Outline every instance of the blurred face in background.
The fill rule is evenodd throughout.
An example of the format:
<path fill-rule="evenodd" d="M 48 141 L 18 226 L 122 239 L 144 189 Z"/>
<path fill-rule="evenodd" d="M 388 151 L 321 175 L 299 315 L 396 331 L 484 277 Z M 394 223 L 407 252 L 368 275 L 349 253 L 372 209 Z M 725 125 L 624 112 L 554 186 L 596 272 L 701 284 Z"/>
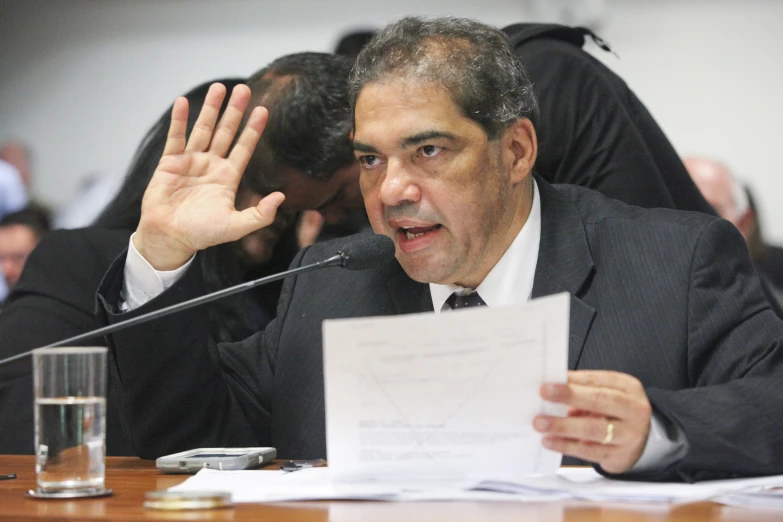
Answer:
<path fill-rule="evenodd" d="M 33 250 L 39 241 L 35 233 L 30 227 L 20 224 L 7 225 L 9 226 L 0 227 L 0 268 L 10 289 L 17 284 L 28 256 Z"/>
<path fill-rule="evenodd" d="M 293 211 L 317 210 L 328 223 L 335 223 L 345 216 L 364 211 L 364 205 L 359 184 L 359 168 L 356 163 L 336 171 L 329 180 L 317 180 L 295 169 L 287 169 L 282 172 L 286 185 L 280 190 L 285 194 L 286 198 L 281 207 Z"/>

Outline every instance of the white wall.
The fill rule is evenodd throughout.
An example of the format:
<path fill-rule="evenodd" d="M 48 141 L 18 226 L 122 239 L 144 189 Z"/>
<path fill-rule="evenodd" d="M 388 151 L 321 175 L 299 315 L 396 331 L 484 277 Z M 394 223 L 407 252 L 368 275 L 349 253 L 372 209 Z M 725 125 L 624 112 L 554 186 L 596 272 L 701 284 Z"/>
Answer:
<path fill-rule="evenodd" d="M 618 0 L 609 3 L 601 33 L 615 48 L 621 59 L 603 52 L 596 55 L 621 75 L 646 104 L 681 155 L 705 155 L 722 159 L 731 167 L 737 176 L 751 185 L 759 201 L 765 234 L 769 240 L 783 244 L 783 172 L 779 155 L 783 149 L 783 39 L 779 36 L 783 22 L 783 2 L 776 0 Z"/>
<path fill-rule="evenodd" d="M 94 171 L 123 171 L 143 133 L 176 96 L 208 78 L 249 74 L 281 54 L 306 50 L 331 51 L 340 32 L 357 27 L 376 26 L 405 14 L 469 16 L 499 26 L 536 17 L 546 2 L 527 0 L 220 0 L 73 0 L 53 2 L 44 0 L 0 0 L 0 140 L 17 135 L 35 148 L 36 193 L 56 205 L 67 200 L 83 177 Z M 777 101 L 783 73 L 783 44 L 776 32 L 783 18 L 783 1 L 765 0 L 589 0 L 592 7 L 603 5 L 604 22 L 600 31 L 621 56 L 621 61 L 600 52 L 601 59 L 620 72 L 646 103 L 681 153 L 714 155 L 724 159 L 758 190 L 768 236 L 783 244 L 783 205 L 779 205 L 782 181 L 778 181 L 776 149 L 783 146 L 783 105 Z"/>

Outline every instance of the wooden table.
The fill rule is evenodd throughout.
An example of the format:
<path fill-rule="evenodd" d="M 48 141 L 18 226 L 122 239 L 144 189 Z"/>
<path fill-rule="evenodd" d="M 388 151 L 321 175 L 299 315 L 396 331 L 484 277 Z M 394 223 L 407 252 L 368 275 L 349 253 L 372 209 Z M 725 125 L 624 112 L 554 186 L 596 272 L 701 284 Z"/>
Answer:
<path fill-rule="evenodd" d="M 0 521 L 53 520 L 65 521 L 122 520 L 137 521 L 205 520 L 318 522 L 361 522 L 368 521 L 405 522 L 518 521 L 534 522 L 573 521 L 587 522 L 610 521 L 656 522 L 671 521 L 732 521 L 751 520 L 761 522 L 783 519 L 781 512 L 732 508 L 710 503 L 697 503 L 674 507 L 642 505 L 634 506 L 568 502 L 546 503 L 492 502 L 373 502 L 367 501 L 345 502 L 306 502 L 267 504 L 240 504 L 233 508 L 212 510 L 168 512 L 147 510 L 142 507 L 145 492 L 169 488 L 185 480 L 187 476 L 158 474 L 153 462 L 132 458 L 111 457 L 107 459 L 106 483 L 115 493 L 108 498 L 72 500 L 38 500 L 25 497 L 25 492 L 35 487 L 34 457 L 30 456 L 0 456 L 0 474 L 17 473 L 18 479 L 0 481 Z"/>

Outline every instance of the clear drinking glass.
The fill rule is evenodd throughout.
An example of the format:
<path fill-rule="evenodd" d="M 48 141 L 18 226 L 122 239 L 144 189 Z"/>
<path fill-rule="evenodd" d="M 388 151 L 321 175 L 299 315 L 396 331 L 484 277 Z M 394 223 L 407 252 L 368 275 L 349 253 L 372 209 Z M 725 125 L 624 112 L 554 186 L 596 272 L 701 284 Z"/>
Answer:
<path fill-rule="evenodd" d="M 63 347 L 38 349 L 33 351 L 36 468 L 38 492 L 44 494 L 72 493 L 76 496 L 93 494 L 104 490 L 105 472 L 105 443 L 107 360 L 107 347 Z"/>

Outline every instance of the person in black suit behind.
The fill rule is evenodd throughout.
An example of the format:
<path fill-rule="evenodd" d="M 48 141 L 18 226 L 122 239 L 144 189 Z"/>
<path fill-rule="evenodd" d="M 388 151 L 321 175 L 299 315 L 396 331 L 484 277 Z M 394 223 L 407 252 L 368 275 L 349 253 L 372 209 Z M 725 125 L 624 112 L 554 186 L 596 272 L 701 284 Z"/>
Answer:
<path fill-rule="evenodd" d="M 284 459 L 325 457 L 321 323 L 323 319 L 449 310 L 448 294 L 476 291 L 490 307 L 509 305 L 560 292 L 571 294 L 568 383 L 543 385 L 542 397 L 571 407 L 567 418 L 537 417 L 534 422 L 546 446 L 566 455 L 566 462 L 589 461 L 606 473 L 660 480 L 688 480 L 783 473 L 782 398 L 778 388 L 783 376 L 783 325 L 764 298 L 740 233 L 725 220 L 699 213 L 632 207 L 577 186 L 553 186 L 532 173 L 537 160 L 536 103 L 530 82 L 501 32 L 471 20 L 406 18 L 381 30 L 359 57 L 351 79 L 355 153 L 360 164 L 362 193 L 373 230 L 394 239 L 397 259 L 365 272 L 330 271 L 296 276 L 285 283 L 276 319 L 263 331 L 240 343 L 219 346 L 220 365 L 213 364 L 202 313 L 197 309 L 112 335 L 110 346 L 121 376 L 128 420 L 139 455 L 146 458 L 200 446 L 272 445 Z M 188 139 L 171 139 L 146 194 L 156 205 L 146 208 L 128 252 L 111 266 L 98 292 L 107 323 L 129 318 L 199 294 L 204 286 L 196 252 L 271 223 L 284 195 L 271 193 L 254 209 L 236 212 L 228 188 L 239 179 L 265 121 L 265 110 L 254 107 L 235 147 L 230 147 L 237 121 L 217 120 L 214 110 L 202 110 L 200 130 Z M 143 273 L 175 269 L 178 280 L 148 303 L 122 297 L 144 288 Z M 302 250 L 292 264 L 296 267 L 330 256 L 341 243 L 331 241 Z M 202 184 L 187 165 L 197 161 L 211 176 L 221 172 L 222 184 Z M 178 102 L 173 109 L 172 136 L 180 135 L 188 107 Z M 244 112 L 250 94 L 236 87 L 228 106 Z M 187 195 L 167 181 L 173 178 L 192 187 Z M 164 366 L 173 388 L 155 377 Z M 210 200 L 208 212 L 197 201 Z"/>

